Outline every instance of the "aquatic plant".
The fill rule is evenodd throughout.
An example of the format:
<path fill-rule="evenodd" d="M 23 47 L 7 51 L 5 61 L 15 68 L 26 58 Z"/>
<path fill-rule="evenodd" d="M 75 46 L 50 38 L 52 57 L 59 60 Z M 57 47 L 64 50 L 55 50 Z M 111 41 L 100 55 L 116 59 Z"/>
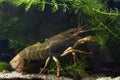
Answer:
<path fill-rule="evenodd" d="M 86 71 L 85 70 L 85 69 L 90 67 L 89 61 L 88 60 L 89 58 L 85 55 L 79 55 L 79 59 L 78 57 L 79 61 L 77 61 L 74 63 L 73 64 L 72 57 L 71 56 L 67 56 L 64 58 L 60 59 L 61 65 L 60 71 L 61 71 L 60 75 L 73 78 L 75 80 L 77 80 L 88 75 Z M 51 69 L 47 71 L 49 72 L 47 73 L 52 73 L 56 74 L 56 66 L 53 66 L 56 64 L 54 63 L 48 67 Z"/>
<path fill-rule="evenodd" d="M 113 37 L 113 41 L 117 39 L 118 41 L 120 38 L 118 35 L 120 33 L 119 28 L 119 22 L 117 21 L 117 17 L 120 15 L 118 10 L 116 7 L 114 10 L 107 8 L 107 5 L 100 2 L 100 0 L 93 0 L 95 1 L 91 0 L 49 0 L 51 1 L 45 0 L 0 0 L 0 3 L 4 2 L 8 2 L 14 4 L 12 5 L 19 6 L 23 5 L 26 7 L 24 7 L 26 11 L 27 11 L 32 8 L 34 7 L 32 6 L 37 6 L 36 8 L 42 11 L 44 11 L 47 7 L 45 6 L 51 6 L 52 10 L 52 12 L 55 12 L 62 8 L 63 12 L 70 12 L 68 13 L 75 12 L 77 15 L 78 13 L 78 18 L 80 18 L 84 21 L 82 22 L 86 22 L 85 24 L 86 26 L 86 24 L 90 26 L 90 29 L 101 30 L 101 31 L 96 33 L 97 37 L 98 35 L 97 39 L 98 43 L 102 45 L 102 46 L 108 41 L 109 37 Z M 105 34 L 107 35 L 102 35 Z"/>
<path fill-rule="evenodd" d="M 70 14 L 72 14 L 70 13 L 77 15 L 78 21 L 78 27 L 81 19 L 82 20 L 88 29 L 95 30 L 96 40 L 102 49 L 109 46 L 110 49 L 109 50 L 114 46 L 117 50 L 118 51 L 112 50 L 113 54 L 115 53 L 119 53 L 120 39 L 120 35 L 119 37 L 120 31 L 119 12 L 117 8 L 112 9 L 108 8 L 106 3 L 101 3 L 101 1 L 99 0 L 0 0 L 0 2 L 1 4 L 5 2 L 11 3 L 14 6 L 16 6 L 20 8 L 25 9 L 26 12 L 34 8 L 37 10 L 41 10 L 42 11 L 46 10 L 47 6 L 50 6 L 52 12 L 56 12 L 60 10 L 64 11 L 62 12 L 66 12 Z M 24 46 L 24 47 L 27 46 L 23 44 L 26 44 L 28 45 L 35 42 L 36 41 L 40 39 L 38 38 L 34 38 L 36 39 L 30 38 L 31 34 L 33 38 L 33 35 L 35 34 L 36 35 L 38 34 L 37 33 L 32 34 L 32 30 L 36 30 L 35 31 L 39 28 L 38 27 L 34 28 L 29 26 L 26 26 L 26 22 L 24 22 L 24 17 L 20 18 L 22 16 L 16 17 L 14 17 L 7 21 L 6 22 L 2 21 L 2 19 L 1 17 L 0 23 L 3 27 L 5 25 L 2 23 L 10 23 L 10 24 L 5 26 L 5 28 L 1 27 L 2 28 L 1 31 L 5 31 L 4 33 L 8 35 L 10 36 L 8 38 L 13 49 L 14 47 L 16 50 Z M 31 30 L 26 33 L 31 33 L 30 34 L 28 38 L 28 34 L 25 35 L 21 34 L 21 32 L 28 29 L 29 28 L 31 28 Z M 16 36 L 18 36 L 13 33 L 17 33 L 13 31 L 15 31 L 19 31 L 21 35 L 19 35 L 20 37 L 17 37 L 19 39 L 16 39 Z M 5 33 L 8 32 L 4 30 L 13 30 L 11 31 L 11 35 L 9 35 L 10 33 Z M 15 27 L 13 27 L 12 23 L 17 23 Z M 21 29 L 17 28 L 20 27 L 21 27 Z M 80 69 L 82 72 L 81 68 L 77 68 Z M 120 54 L 116 54 L 116 55 L 120 55 Z M 71 68 L 75 68 L 73 67 L 71 66 Z M 21 12 L 24 13 L 24 12 L 25 11 Z M 81 65 L 84 66 L 84 65 L 85 64 Z M 14 35 L 14 39 L 13 37 Z M 39 36 L 35 36 L 37 37 Z M 30 41 L 28 40 L 32 40 Z M 29 41 L 29 43 L 27 42 Z M 70 69 L 69 67 L 68 69 Z M 14 29 L 15 28 L 17 29 Z M 19 45 L 21 46 L 18 46 Z"/>
<path fill-rule="evenodd" d="M 12 71 L 12 69 L 10 65 L 8 63 L 4 62 L 0 62 L 0 72 L 7 71 Z"/>
<path fill-rule="evenodd" d="M 25 14 L 23 9 L 23 12 L 21 7 L 16 9 L 16 8 L 7 3 L 3 4 L 1 4 L 0 7 L 0 40 L 9 40 L 9 44 L 10 48 L 17 50 L 16 51 L 16 52 L 33 43 L 35 42 L 37 41 L 35 40 L 39 40 L 35 38 L 39 38 L 36 33 L 38 31 L 34 31 L 33 33 L 31 33 L 33 30 L 34 26 L 31 26 L 27 23 L 30 23 L 26 21 L 26 17 L 24 17 Z M 32 38 L 30 37 L 33 36 Z"/>

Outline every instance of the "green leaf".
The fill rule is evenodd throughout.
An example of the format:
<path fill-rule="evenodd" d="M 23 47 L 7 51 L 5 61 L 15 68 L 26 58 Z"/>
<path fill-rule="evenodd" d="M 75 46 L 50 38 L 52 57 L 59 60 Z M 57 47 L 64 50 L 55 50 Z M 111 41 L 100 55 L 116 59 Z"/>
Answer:
<path fill-rule="evenodd" d="M 42 0 L 40 4 L 39 3 L 39 8 L 42 12 L 43 11 L 45 10 L 45 6 L 46 4 L 45 0 Z"/>
<path fill-rule="evenodd" d="M 45 2 L 43 2 L 42 5 L 41 10 L 44 11 L 45 7 Z"/>
<path fill-rule="evenodd" d="M 66 12 L 67 10 L 67 5 L 65 3 L 63 6 L 63 10 L 61 11 Z"/>
<path fill-rule="evenodd" d="M 52 0 L 51 3 L 52 1 L 53 9 L 52 7 L 52 12 L 56 12 L 58 9 L 58 3 L 57 5 L 56 0 Z"/>
<path fill-rule="evenodd" d="M 29 0 L 29 1 L 26 6 L 25 10 L 28 11 L 33 3 L 34 0 Z"/>
<path fill-rule="evenodd" d="M 24 0 L 9 0 L 11 3 L 17 6 L 18 6 L 24 3 Z"/>
<path fill-rule="evenodd" d="M 51 0 L 51 2 L 55 3 L 57 1 L 55 0 Z"/>
<path fill-rule="evenodd" d="M 1 3 L 5 0 L 0 0 L 0 4 Z"/>
<path fill-rule="evenodd" d="M 58 10 L 58 6 L 57 3 L 54 3 L 54 5 L 52 9 L 52 12 L 56 12 Z"/>

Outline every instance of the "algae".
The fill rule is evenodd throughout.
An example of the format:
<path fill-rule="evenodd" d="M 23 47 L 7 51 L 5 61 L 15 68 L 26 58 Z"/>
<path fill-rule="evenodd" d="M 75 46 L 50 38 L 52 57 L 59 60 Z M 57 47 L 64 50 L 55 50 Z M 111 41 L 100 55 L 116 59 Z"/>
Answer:
<path fill-rule="evenodd" d="M 7 72 L 8 70 L 8 72 L 13 70 L 10 65 L 11 64 L 9 64 L 6 62 L 0 62 L 0 72 L 4 72 L 3 71 Z"/>

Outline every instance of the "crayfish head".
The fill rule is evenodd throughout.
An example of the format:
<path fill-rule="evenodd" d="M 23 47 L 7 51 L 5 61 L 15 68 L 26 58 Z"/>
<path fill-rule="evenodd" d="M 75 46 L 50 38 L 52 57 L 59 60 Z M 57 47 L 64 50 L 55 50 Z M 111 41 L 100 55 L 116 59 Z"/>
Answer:
<path fill-rule="evenodd" d="M 23 70 L 24 65 L 24 61 L 20 56 L 19 54 L 17 55 L 10 61 L 10 66 L 11 64 L 12 68 L 19 72 L 22 72 Z"/>

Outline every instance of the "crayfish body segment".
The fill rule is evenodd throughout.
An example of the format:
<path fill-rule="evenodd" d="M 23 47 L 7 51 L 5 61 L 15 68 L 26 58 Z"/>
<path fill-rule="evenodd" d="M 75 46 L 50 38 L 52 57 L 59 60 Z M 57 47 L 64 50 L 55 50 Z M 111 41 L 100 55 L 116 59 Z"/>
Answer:
<path fill-rule="evenodd" d="M 75 54 L 75 52 L 86 54 L 84 53 L 88 54 L 92 54 L 91 53 L 83 51 L 80 51 L 73 48 L 77 47 L 75 46 L 81 44 L 82 41 L 83 43 L 89 41 L 93 40 L 92 39 L 90 36 L 87 41 L 86 37 L 84 38 L 79 37 L 81 36 L 77 36 L 82 33 L 87 32 L 87 30 L 81 30 L 77 28 L 73 28 L 61 33 L 46 40 L 44 41 L 46 42 L 40 43 L 38 42 L 35 44 L 27 47 L 23 50 L 18 53 L 10 62 L 11 65 L 15 70 L 20 72 L 24 70 L 25 60 L 31 61 L 32 60 L 37 60 L 46 59 L 46 61 L 45 66 L 44 66 L 39 74 L 42 74 L 47 66 L 51 58 L 52 56 L 52 58 L 55 62 L 57 66 L 57 76 L 59 77 L 60 75 L 59 70 L 60 72 L 59 66 L 59 62 L 57 58 L 55 57 L 60 57 L 65 55 L 63 54 L 67 55 L 66 54 L 70 53 L 74 54 L 73 57 Z M 72 48 L 69 48 L 70 47 Z"/>

